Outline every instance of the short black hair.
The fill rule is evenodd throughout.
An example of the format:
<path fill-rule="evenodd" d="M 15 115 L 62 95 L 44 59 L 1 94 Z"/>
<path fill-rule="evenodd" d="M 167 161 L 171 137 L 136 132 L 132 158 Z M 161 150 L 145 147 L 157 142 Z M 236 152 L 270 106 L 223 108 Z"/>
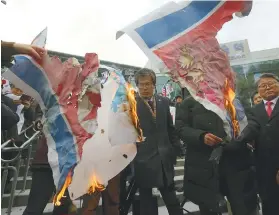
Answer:
<path fill-rule="evenodd" d="M 150 69 L 145 68 L 143 69 L 142 69 L 136 72 L 135 75 L 135 82 L 138 87 L 138 82 L 140 77 L 146 76 L 150 76 L 152 79 L 152 81 L 155 87 L 156 83 L 156 75 L 154 71 Z"/>
<path fill-rule="evenodd" d="M 176 99 L 181 98 L 182 100 L 182 96 L 180 95 L 178 95 L 174 98 Z"/>
<path fill-rule="evenodd" d="M 258 93 L 258 91 L 256 91 L 252 94 L 251 99 L 253 102 L 254 98 Z"/>
<path fill-rule="evenodd" d="M 265 73 L 261 75 L 256 83 L 257 87 L 258 85 L 260 80 L 264 78 L 272 78 L 278 82 L 279 82 L 279 80 L 278 76 L 274 75 L 276 74 L 270 73 Z"/>

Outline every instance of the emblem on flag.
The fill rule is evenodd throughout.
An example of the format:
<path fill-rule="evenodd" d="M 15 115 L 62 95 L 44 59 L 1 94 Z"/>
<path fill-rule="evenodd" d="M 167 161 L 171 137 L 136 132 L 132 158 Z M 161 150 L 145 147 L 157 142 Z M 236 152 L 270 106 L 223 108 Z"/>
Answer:
<path fill-rule="evenodd" d="M 223 24 L 231 20 L 235 12 L 239 15 L 248 15 L 252 6 L 251 2 L 243 1 L 185 1 L 178 3 L 170 2 L 143 17 L 117 33 L 116 35 L 117 39 L 125 33 L 129 35 L 143 51 L 147 56 L 152 64 L 157 66 L 160 71 L 167 71 L 171 78 L 181 86 L 187 88 L 195 100 L 199 102 L 206 108 L 214 112 L 223 120 L 225 130 L 229 138 L 238 134 L 240 129 L 246 126 L 246 117 L 237 120 L 235 112 L 235 96 L 234 92 L 235 86 L 235 77 L 226 54 L 221 48 L 216 38 L 217 32 L 222 28 Z M 243 107 L 240 111 L 244 112 Z"/>

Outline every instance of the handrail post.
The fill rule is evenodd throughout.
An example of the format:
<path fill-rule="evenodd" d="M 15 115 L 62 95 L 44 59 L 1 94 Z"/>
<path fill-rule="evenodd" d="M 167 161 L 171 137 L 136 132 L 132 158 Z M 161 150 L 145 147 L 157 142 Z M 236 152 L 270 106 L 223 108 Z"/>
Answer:
<path fill-rule="evenodd" d="M 10 166 L 10 169 L 14 172 L 13 177 L 14 175 L 14 179 L 12 183 L 11 193 L 8 206 L 7 214 L 9 215 L 11 214 L 11 210 L 13 205 L 15 194 L 17 182 L 18 176 L 18 172 L 16 167 Z M 17 163 L 17 167 L 19 167 L 20 163 L 20 159 L 18 159 Z"/>
<path fill-rule="evenodd" d="M 40 133 L 40 131 L 36 131 L 32 136 L 28 137 L 26 136 L 27 140 L 20 146 L 15 145 L 13 138 L 1 144 L 1 151 L 2 153 L 7 152 L 17 152 L 16 156 L 8 160 L 1 158 L 2 164 L 5 164 L 0 168 L 5 171 L 3 171 L 3 175 L 1 181 L 2 188 L 1 189 L 1 199 L 3 199 L 9 171 L 13 171 L 13 178 L 11 192 L 9 198 L 7 211 L 7 215 L 11 214 L 15 196 L 19 173 L 21 164 L 22 164 L 22 151 L 28 148 L 28 156 L 26 159 L 24 171 L 23 182 L 23 186 L 21 191 L 25 191 L 28 172 L 31 157 L 32 153 L 32 145 L 34 141 L 35 140 L 39 137 Z M 33 127 L 34 126 L 29 126 L 28 128 L 21 132 L 21 135 L 26 133 L 27 130 Z M 12 164 L 15 163 L 15 166 Z M 11 145 L 13 146 L 8 146 Z"/>
<path fill-rule="evenodd" d="M 28 172 L 29 168 L 31 155 L 32 151 L 32 144 L 30 144 L 30 146 L 28 148 L 28 156 L 26 160 L 24 173 L 23 184 L 22 191 L 24 192 L 26 188 L 26 184 Z"/>
<path fill-rule="evenodd" d="M 9 164 L 5 164 L 5 167 L 0 168 L 3 169 L 4 169 L 1 181 L 1 199 L 2 199 L 4 194 L 7 180 L 8 176 L 8 172 L 7 165 Z"/>

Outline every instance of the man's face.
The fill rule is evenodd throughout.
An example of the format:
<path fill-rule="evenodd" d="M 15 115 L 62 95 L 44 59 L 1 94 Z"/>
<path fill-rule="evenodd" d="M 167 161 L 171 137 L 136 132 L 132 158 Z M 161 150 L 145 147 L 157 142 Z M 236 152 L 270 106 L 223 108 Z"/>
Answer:
<path fill-rule="evenodd" d="M 269 101 L 275 98 L 279 95 L 279 82 L 273 78 L 268 77 L 266 78 L 262 78 L 259 80 L 258 87 L 258 91 L 261 97 L 265 100 Z"/>
<path fill-rule="evenodd" d="M 21 89 L 13 87 L 11 90 L 14 95 L 20 96 L 24 93 L 23 92 Z"/>
<path fill-rule="evenodd" d="M 258 93 L 254 95 L 253 100 L 254 105 L 258 104 L 263 100 L 261 96 L 260 97 L 259 93 Z"/>
<path fill-rule="evenodd" d="M 182 98 L 180 97 L 179 96 L 176 100 L 176 104 L 177 102 L 178 104 L 182 102 Z"/>
<path fill-rule="evenodd" d="M 138 85 L 139 93 L 141 97 L 145 98 L 149 98 L 153 96 L 154 90 L 155 87 L 153 83 L 152 78 L 151 76 L 141 76 L 140 78 L 139 76 Z"/>

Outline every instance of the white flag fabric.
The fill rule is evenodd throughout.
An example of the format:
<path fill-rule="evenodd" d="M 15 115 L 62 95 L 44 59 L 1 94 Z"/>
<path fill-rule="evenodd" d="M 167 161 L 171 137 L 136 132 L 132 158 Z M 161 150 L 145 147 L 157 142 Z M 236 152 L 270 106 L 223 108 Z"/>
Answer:
<path fill-rule="evenodd" d="M 83 147 L 83 155 L 79 165 L 75 168 L 72 182 L 69 187 L 69 191 L 73 199 L 77 198 L 87 192 L 92 176 L 95 175 L 99 183 L 106 185 L 108 181 L 123 170 L 134 158 L 136 154 L 136 148 L 135 144 L 138 135 L 130 119 L 129 113 L 125 111 L 124 106 L 127 103 L 125 81 L 120 72 L 111 71 L 110 75 L 101 92 L 101 97 L 102 99 L 101 106 L 98 110 L 98 115 L 97 119 L 98 123 L 98 127 L 94 134 L 93 138 L 87 140 Z"/>
<path fill-rule="evenodd" d="M 43 31 L 38 34 L 32 42 L 31 44 L 35 46 L 37 46 L 43 48 L 45 47 L 47 38 L 47 31 L 48 33 L 47 26 Z"/>
<path fill-rule="evenodd" d="M 15 64 L 2 75 L 27 94 L 37 100 L 44 114 L 45 119 L 43 131 L 47 140 L 48 150 L 48 161 L 52 169 L 53 177 L 57 192 L 53 202 L 58 203 L 67 187 L 71 198 L 75 199 L 89 192 L 95 184 L 106 185 L 109 180 L 121 172 L 134 158 L 136 154 L 136 148 L 135 143 L 141 132 L 136 123 L 138 119 L 134 116 L 135 101 L 130 104 L 129 98 L 136 100 L 131 95 L 130 88 L 121 73 L 115 70 L 110 71 L 110 74 L 102 89 L 97 73 L 99 66 L 98 56 L 94 53 L 86 53 L 84 64 L 80 65 L 77 59 L 71 58 L 62 63 L 58 57 L 49 57 L 46 52 L 40 66 L 31 56 L 21 55 L 15 56 Z M 43 47 L 46 40 L 46 28 L 33 42 L 33 44 Z"/>

